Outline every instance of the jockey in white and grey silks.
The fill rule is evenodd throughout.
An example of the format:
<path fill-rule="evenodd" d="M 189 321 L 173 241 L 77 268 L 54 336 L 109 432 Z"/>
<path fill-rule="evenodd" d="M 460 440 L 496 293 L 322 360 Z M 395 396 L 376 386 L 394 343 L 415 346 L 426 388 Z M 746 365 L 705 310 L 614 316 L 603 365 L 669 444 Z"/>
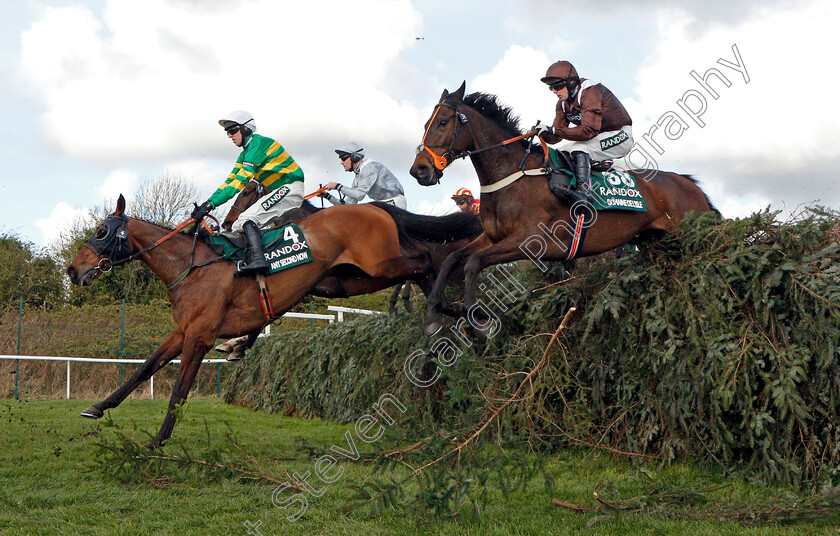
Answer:
<path fill-rule="evenodd" d="M 364 150 L 360 145 L 354 142 L 350 142 L 335 151 L 339 156 L 346 171 L 355 173 L 352 186 L 348 187 L 334 182 L 328 183 L 325 187 L 331 190 L 335 190 L 340 194 L 341 200 L 326 192 L 320 195 L 335 205 L 345 203 L 354 204 L 361 202 L 366 196 L 375 201 L 386 202 L 405 210 L 406 204 L 403 187 L 399 181 L 387 167 L 380 163 L 365 157 Z"/>

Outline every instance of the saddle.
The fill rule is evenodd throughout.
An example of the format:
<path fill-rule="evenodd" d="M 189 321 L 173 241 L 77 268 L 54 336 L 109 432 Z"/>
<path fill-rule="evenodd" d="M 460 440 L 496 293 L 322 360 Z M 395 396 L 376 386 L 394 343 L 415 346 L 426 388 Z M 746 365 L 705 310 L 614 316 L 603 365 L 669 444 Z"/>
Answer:
<path fill-rule="evenodd" d="M 557 180 L 562 184 L 566 184 L 573 188 L 576 186 L 574 160 L 569 151 L 559 151 L 555 149 L 549 149 L 549 157 L 545 167 L 550 170 L 551 177 Z M 604 160 L 602 161 L 591 161 L 591 171 L 599 173 L 607 172 L 613 167 L 613 160 Z"/>
<path fill-rule="evenodd" d="M 236 260 L 243 260 L 245 253 L 248 249 L 248 245 L 244 233 L 222 232 L 218 236 L 202 233 L 202 238 L 214 251 L 218 255 Z M 275 244 L 282 238 L 282 234 L 278 228 L 273 230 L 263 230 L 262 235 L 263 247 L 267 250 Z"/>

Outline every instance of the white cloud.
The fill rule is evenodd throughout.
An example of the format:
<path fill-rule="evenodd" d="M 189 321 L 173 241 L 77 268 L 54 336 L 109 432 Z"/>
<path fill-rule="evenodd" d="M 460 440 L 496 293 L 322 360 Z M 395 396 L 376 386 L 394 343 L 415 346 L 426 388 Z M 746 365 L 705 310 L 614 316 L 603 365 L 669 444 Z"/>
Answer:
<path fill-rule="evenodd" d="M 497 95 L 502 104 L 512 108 L 520 118 L 520 125 L 523 130 L 529 128 L 539 119 L 549 124 L 553 121 L 556 99 L 534 75 L 534 73 L 542 73 L 553 61 L 544 53 L 531 48 L 515 45 L 507 49 L 503 57 L 489 73 L 476 77 L 466 92 L 480 91 Z"/>
<path fill-rule="evenodd" d="M 265 134 L 295 140 L 298 145 L 318 143 L 326 131 L 339 138 L 363 135 L 374 142 L 412 139 L 418 119 L 414 108 L 382 90 L 380 77 L 399 62 L 399 53 L 414 45 L 421 19 L 409 1 L 357 0 L 349 9 L 346 2 L 332 1 L 291 3 L 270 1 L 232 2 L 208 8 L 203 4 L 160 0 L 129 2 L 109 0 L 101 16 L 84 7 L 47 8 L 22 37 L 22 52 L 18 72 L 42 112 L 39 118 L 39 136 L 65 156 L 114 165 L 163 157 L 199 157 L 222 152 L 225 140 L 219 134 L 216 119 L 231 110 L 245 108 L 253 113 Z M 101 124 L 106 135 L 95 129 L 88 135 L 79 135 L 80 125 Z"/>
<path fill-rule="evenodd" d="M 221 185 L 230 172 L 233 167 L 233 159 L 229 162 L 224 162 L 213 160 L 191 159 L 172 161 L 165 165 L 164 173 L 183 178 L 192 182 L 196 187 L 200 193 L 212 193 L 217 187 Z M 195 201 L 201 202 L 203 199 Z"/>
<path fill-rule="evenodd" d="M 126 169 L 118 169 L 108 174 L 98 189 L 99 198 L 114 202 L 121 194 L 130 199 L 133 196 L 139 182 L 138 174 L 134 171 Z"/>
<path fill-rule="evenodd" d="M 659 21 L 662 40 L 637 74 L 637 93 L 644 116 L 634 116 L 636 141 L 665 112 L 674 111 L 684 118 L 689 127 L 680 139 L 670 142 L 661 132 L 653 135 L 661 141 L 667 157 L 687 161 L 728 160 L 727 167 L 734 171 L 740 167 L 775 169 L 781 165 L 800 164 L 812 158 L 840 155 L 840 149 L 830 134 L 840 120 L 840 107 L 824 106 L 813 100 L 822 88 L 835 86 L 840 79 L 835 69 L 826 69 L 824 56 L 818 52 L 825 46 L 825 36 L 831 34 L 839 13 L 836 2 L 824 0 L 796 10 L 768 12 L 739 24 L 711 29 L 702 35 L 695 35 L 685 30 L 690 18 L 675 23 L 673 19 Z M 690 90 L 699 91 L 704 98 L 707 108 L 700 120 L 707 125 L 701 128 L 676 103 Z M 708 83 L 720 96 L 713 99 L 690 74 L 692 70 L 702 76 L 711 68 L 717 69 L 730 83 L 729 87 L 713 74 Z M 749 84 L 742 74 L 717 60 L 736 63 L 733 44 L 737 49 L 749 77 Z M 696 96 L 689 98 L 693 106 L 703 105 Z"/>
<path fill-rule="evenodd" d="M 86 208 L 74 208 L 64 202 L 59 202 L 53 209 L 49 217 L 35 221 L 34 225 L 42 235 L 42 239 L 41 243 L 49 245 L 55 244 L 63 232 L 74 226 L 77 222 L 84 221 L 89 217 L 90 211 Z"/>

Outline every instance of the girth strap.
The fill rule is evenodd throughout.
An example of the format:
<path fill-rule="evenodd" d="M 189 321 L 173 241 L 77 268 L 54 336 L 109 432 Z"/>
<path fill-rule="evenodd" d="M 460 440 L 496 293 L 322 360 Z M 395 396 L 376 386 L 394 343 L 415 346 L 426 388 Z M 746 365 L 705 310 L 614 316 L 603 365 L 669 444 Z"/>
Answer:
<path fill-rule="evenodd" d="M 524 176 L 532 176 L 547 175 L 550 171 L 546 168 L 537 168 L 539 169 L 521 170 L 516 172 L 503 179 L 500 180 L 492 184 L 480 187 L 480 193 L 491 193 L 508 186 L 519 179 Z"/>
<path fill-rule="evenodd" d="M 256 277 L 259 287 L 260 300 L 265 317 L 270 322 L 275 317 L 269 291 L 265 282 L 265 275 L 259 272 Z"/>

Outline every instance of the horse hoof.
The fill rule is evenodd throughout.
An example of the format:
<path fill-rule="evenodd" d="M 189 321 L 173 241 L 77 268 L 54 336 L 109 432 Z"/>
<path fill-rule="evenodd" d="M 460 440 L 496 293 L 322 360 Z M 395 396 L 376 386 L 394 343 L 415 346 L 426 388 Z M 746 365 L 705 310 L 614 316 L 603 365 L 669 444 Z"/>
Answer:
<path fill-rule="evenodd" d="M 236 347 L 242 344 L 247 340 L 248 336 L 246 335 L 230 339 L 218 345 L 214 348 L 215 350 L 223 353 L 227 353 L 231 352 L 236 349 Z"/>
<path fill-rule="evenodd" d="M 230 355 L 226 357 L 226 361 L 231 362 L 237 361 L 241 360 L 244 356 L 244 352 L 245 351 L 240 348 L 236 348 Z"/>
<path fill-rule="evenodd" d="M 442 322 L 439 320 L 433 320 L 426 323 L 424 330 L 425 335 L 430 337 L 436 335 L 442 328 Z"/>
<path fill-rule="evenodd" d="M 155 441 L 148 443 L 144 445 L 144 448 L 151 451 L 156 450 L 160 445 Z"/>
<path fill-rule="evenodd" d="M 99 419 L 104 415 L 104 412 L 94 406 L 92 406 L 82 412 L 81 411 L 81 416 L 88 418 Z"/>

